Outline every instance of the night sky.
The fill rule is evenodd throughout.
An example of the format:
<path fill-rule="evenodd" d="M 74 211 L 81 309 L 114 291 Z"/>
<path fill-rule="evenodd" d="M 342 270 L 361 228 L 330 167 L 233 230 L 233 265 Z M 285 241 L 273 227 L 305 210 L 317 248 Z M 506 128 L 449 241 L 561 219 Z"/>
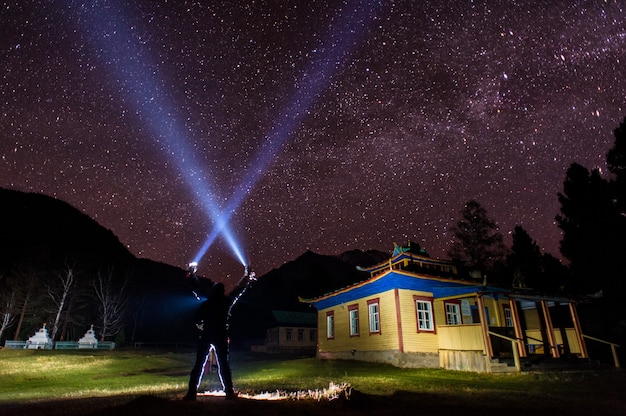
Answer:
<path fill-rule="evenodd" d="M 200 273 L 214 279 L 243 273 L 233 246 L 262 274 L 308 251 L 331 255 L 354 249 L 392 251 L 394 242 L 418 241 L 433 257 L 445 257 L 453 237 L 448 228 L 458 220 L 464 203 L 473 198 L 483 205 L 510 245 L 510 231 L 520 223 L 543 250 L 557 256 L 561 234 L 554 220 L 567 168 L 574 162 L 605 172 L 605 155 L 614 143 L 613 131 L 626 117 L 626 2 L 622 1 L 324 1 L 5 1 L 0 3 L 0 187 L 41 193 L 66 201 L 111 230 L 137 256 L 183 267 L 196 257 L 213 229 L 220 232 L 200 261 Z"/>

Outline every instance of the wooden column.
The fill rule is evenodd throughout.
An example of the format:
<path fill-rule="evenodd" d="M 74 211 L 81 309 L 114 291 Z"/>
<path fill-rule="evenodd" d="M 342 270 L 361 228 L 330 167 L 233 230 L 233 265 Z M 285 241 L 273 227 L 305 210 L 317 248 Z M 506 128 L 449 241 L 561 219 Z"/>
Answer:
<path fill-rule="evenodd" d="M 549 312 L 549 308 L 546 301 L 542 300 L 541 303 L 541 308 L 544 316 L 544 320 L 546 327 L 546 335 L 548 339 L 551 351 L 552 357 L 556 358 L 560 358 L 560 353 L 554 334 L 553 323 L 552 325 L 551 317 Z"/>
<path fill-rule="evenodd" d="M 396 312 L 396 316 L 398 336 L 399 351 L 404 352 L 403 332 L 402 323 L 399 292 L 398 288 L 395 288 L 394 291 L 395 302 Z"/>
<path fill-rule="evenodd" d="M 582 329 L 579 318 L 577 312 L 576 305 L 573 303 L 569 303 L 569 308 L 573 323 L 573 324 L 580 349 L 582 358 L 588 358 L 588 353 L 586 348 L 586 344 L 583 336 Z"/>
<path fill-rule="evenodd" d="M 490 339 L 487 319 L 484 302 L 483 295 L 477 295 L 477 304 L 480 321 L 486 354 L 489 358 L 493 358 L 493 350 Z"/>
<path fill-rule="evenodd" d="M 522 329 L 519 309 L 516 299 L 511 298 L 509 303 L 514 327 L 515 337 L 520 341 L 516 343 L 520 357 L 527 357 L 527 350 L 524 342 L 525 338 L 525 335 Z"/>

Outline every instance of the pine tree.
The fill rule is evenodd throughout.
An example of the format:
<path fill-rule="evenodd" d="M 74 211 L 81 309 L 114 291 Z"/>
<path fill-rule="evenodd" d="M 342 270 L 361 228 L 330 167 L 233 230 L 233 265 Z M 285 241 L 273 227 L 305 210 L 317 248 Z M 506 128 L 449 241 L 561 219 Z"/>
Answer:
<path fill-rule="evenodd" d="M 536 242 L 532 239 L 525 229 L 518 225 L 514 229 L 512 236 L 512 240 L 511 252 L 507 257 L 507 265 L 509 269 L 518 276 L 518 280 L 526 287 L 536 288 L 540 282 L 540 276 L 542 271 L 541 264 L 542 257 L 540 249 Z"/>
<path fill-rule="evenodd" d="M 621 254 L 614 243 L 624 237 L 619 235 L 620 216 L 608 182 L 602 178 L 598 169 L 590 171 L 584 167 L 575 163 L 568 169 L 564 185 L 564 192 L 557 194 L 561 205 L 561 215 L 556 215 L 556 220 L 563 233 L 560 247 L 562 255 L 569 260 L 575 284 L 579 292 L 588 293 L 609 288 L 617 278 Z"/>
<path fill-rule="evenodd" d="M 614 131 L 615 141 L 614 145 L 607 154 L 607 165 L 608 169 L 615 177 L 610 181 L 611 191 L 615 198 L 617 208 L 624 217 L 626 213 L 626 117 L 623 123 Z"/>
<path fill-rule="evenodd" d="M 516 276 L 517 288 L 523 287 L 551 293 L 564 291 L 568 282 L 568 269 L 555 257 L 548 253 L 542 253 L 537 243 L 531 237 L 524 228 L 518 225 L 514 229 L 512 236 L 512 241 L 511 252 L 507 257 L 507 266 L 511 275 Z"/>
<path fill-rule="evenodd" d="M 506 250 L 503 241 L 503 237 L 494 221 L 489 218 L 485 209 L 476 200 L 469 200 L 461 211 L 461 219 L 451 229 L 456 239 L 448 254 L 455 260 L 461 263 L 472 272 L 480 272 L 483 277 L 487 274 L 492 275 L 499 272 L 499 267 L 504 261 Z"/>

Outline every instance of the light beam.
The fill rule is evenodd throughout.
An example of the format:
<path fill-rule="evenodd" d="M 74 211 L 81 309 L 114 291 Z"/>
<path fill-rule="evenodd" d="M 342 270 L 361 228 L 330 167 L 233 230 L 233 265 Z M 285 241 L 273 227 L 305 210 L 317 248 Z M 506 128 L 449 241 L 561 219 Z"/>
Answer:
<path fill-rule="evenodd" d="M 214 226 L 224 238 L 235 256 L 243 265 L 247 265 L 242 251 L 229 226 L 228 222 L 233 213 L 228 209 L 222 210 L 215 201 L 216 191 L 209 185 L 208 177 L 189 142 L 183 124 L 175 117 L 176 110 L 170 105 L 166 88 L 160 83 L 155 68 L 159 65 L 154 65 L 137 37 L 129 28 L 133 27 L 126 15 L 115 3 L 104 6 L 98 2 L 88 2 L 80 7 L 75 16 L 81 29 L 88 37 L 115 78 L 120 88 L 130 100 L 136 112 L 152 132 L 156 142 L 171 161 L 173 166 L 177 167 L 190 191 L 197 196 L 205 213 L 213 220 Z"/>
<path fill-rule="evenodd" d="M 319 53 L 316 60 L 312 62 L 309 70 L 304 72 L 297 84 L 296 91 L 278 116 L 270 133 L 265 138 L 263 147 L 252 165 L 248 169 L 236 192 L 229 198 L 229 202 L 225 211 L 219 214 L 222 224 L 227 224 L 233 214 L 238 208 L 247 194 L 256 184 L 283 145 L 300 124 L 311 108 L 324 92 L 343 62 L 359 44 L 360 37 L 364 34 L 380 5 L 380 1 L 352 1 L 346 8 L 339 22 L 333 27 Z M 194 260 L 199 261 L 220 233 L 223 231 L 219 223 L 214 226 Z"/>
<path fill-rule="evenodd" d="M 239 245 L 229 227 L 229 221 L 248 193 L 256 184 L 283 145 L 300 124 L 311 108 L 324 92 L 342 63 L 357 45 L 360 37 L 364 34 L 375 14 L 376 9 L 382 5 L 380 1 L 360 1 L 354 0 L 346 6 L 339 21 L 331 30 L 324 45 L 318 49 L 317 59 L 312 62 L 309 70 L 303 73 L 294 93 L 281 113 L 267 136 L 259 154 L 230 198 L 225 209 L 221 209 L 215 201 L 215 191 L 208 185 L 207 177 L 186 138 L 183 126 L 174 116 L 175 112 L 165 96 L 165 88 L 161 87 L 155 70 L 147 71 L 143 68 L 157 68 L 145 54 L 138 41 L 128 29 L 133 25 L 127 24 L 124 13 L 113 5 L 106 8 L 98 7 L 96 2 L 82 6 L 78 17 L 82 29 L 95 44 L 95 49 L 101 52 L 104 60 L 111 69 L 121 87 L 130 99 L 137 113 L 145 118 L 162 150 L 179 170 L 189 189 L 197 195 L 205 212 L 214 222 L 213 228 L 194 259 L 197 263 L 219 235 L 223 236 L 233 253 L 243 266 L 247 264 Z"/>

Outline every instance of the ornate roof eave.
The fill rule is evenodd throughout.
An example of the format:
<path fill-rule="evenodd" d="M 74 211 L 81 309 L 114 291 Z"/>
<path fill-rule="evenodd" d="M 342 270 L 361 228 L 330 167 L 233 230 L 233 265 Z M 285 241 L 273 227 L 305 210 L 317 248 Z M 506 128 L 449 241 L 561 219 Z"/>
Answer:
<path fill-rule="evenodd" d="M 521 292 L 513 290 L 508 292 L 508 297 L 515 299 L 530 301 L 543 301 L 563 303 L 579 303 L 584 301 L 584 299 L 572 296 L 562 295 L 555 295 L 536 293 Z"/>
<path fill-rule="evenodd" d="M 460 286 L 465 286 L 474 289 L 477 294 L 483 287 L 473 282 L 427 275 L 395 269 L 388 269 L 382 273 L 381 273 L 362 281 L 313 298 L 305 298 L 299 297 L 299 301 L 305 303 L 314 304 L 351 291 L 355 289 L 369 285 L 385 278 L 391 274 L 395 274 L 412 278 L 435 282 L 441 282 L 445 284 L 454 284 Z"/>
<path fill-rule="evenodd" d="M 456 264 L 454 262 L 447 260 L 436 259 L 418 254 L 413 253 L 404 251 L 396 254 L 391 257 L 387 260 L 378 264 L 366 267 L 357 266 L 357 270 L 371 273 L 378 270 L 383 270 L 389 267 L 389 264 L 396 264 L 401 260 L 407 258 L 412 260 L 421 262 L 448 266 L 452 267 L 456 267 Z"/>

